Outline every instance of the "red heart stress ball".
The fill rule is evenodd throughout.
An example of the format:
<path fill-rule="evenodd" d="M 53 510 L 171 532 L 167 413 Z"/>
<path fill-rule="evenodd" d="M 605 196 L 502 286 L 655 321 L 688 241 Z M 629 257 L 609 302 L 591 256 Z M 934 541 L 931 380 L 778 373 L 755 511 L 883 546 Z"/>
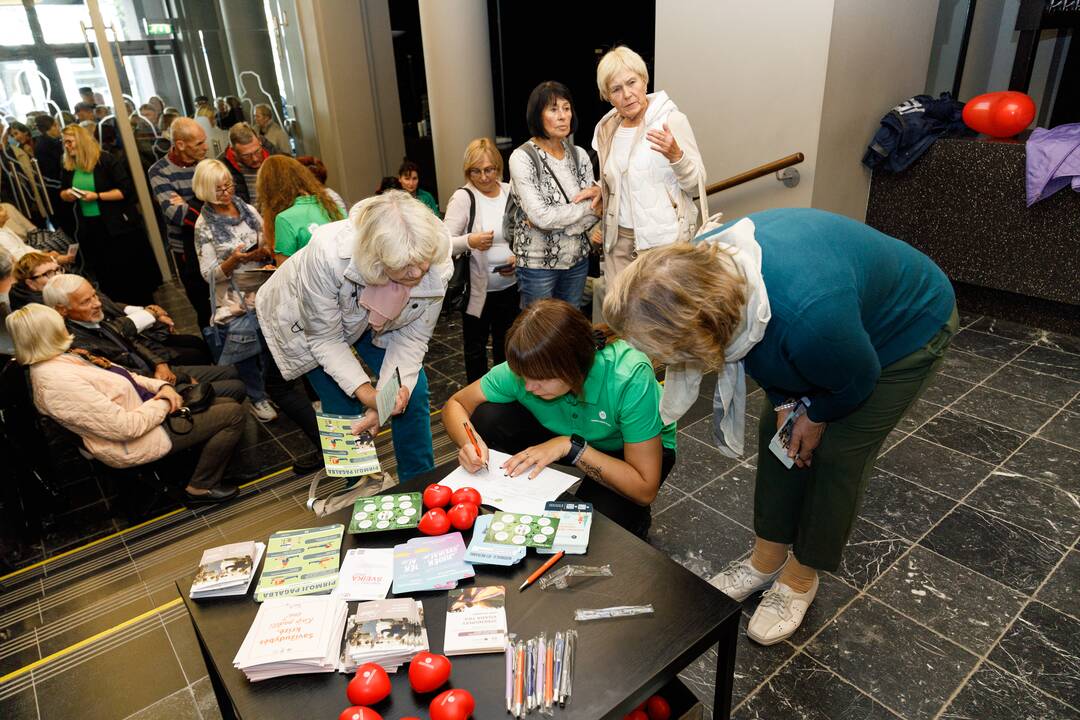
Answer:
<path fill-rule="evenodd" d="M 384 720 L 380 714 L 366 706 L 380 702 L 390 695 L 391 685 L 389 677 L 382 667 L 373 663 L 367 663 L 357 668 L 356 674 L 347 687 L 347 697 L 353 705 L 342 711 L 338 720 Z M 428 652 L 420 652 L 413 657 L 409 665 L 408 675 L 411 688 L 418 693 L 430 693 L 440 688 L 449 681 L 452 665 L 449 659 L 445 656 Z M 429 707 L 430 720 L 468 720 L 475 707 L 475 700 L 467 690 L 455 688 L 442 692 L 433 699 Z"/>

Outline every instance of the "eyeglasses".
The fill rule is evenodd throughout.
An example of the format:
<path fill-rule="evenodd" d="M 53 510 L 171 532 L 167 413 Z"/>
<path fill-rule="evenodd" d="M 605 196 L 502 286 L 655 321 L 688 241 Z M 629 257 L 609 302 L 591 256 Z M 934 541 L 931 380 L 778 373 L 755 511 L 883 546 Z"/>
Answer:
<path fill-rule="evenodd" d="M 60 273 L 62 271 L 58 266 L 46 271 L 31 276 L 31 280 L 37 280 L 43 278 L 51 277 Z"/>
<path fill-rule="evenodd" d="M 248 152 L 235 152 L 236 156 L 243 159 L 254 159 L 259 157 L 262 155 L 263 149 L 260 147 L 255 150 Z"/>
<path fill-rule="evenodd" d="M 227 184 L 219 185 L 216 189 L 217 194 L 225 194 L 231 192 L 235 189 L 235 185 L 232 182 Z"/>
<path fill-rule="evenodd" d="M 493 166 L 489 166 L 484 168 L 470 168 L 468 172 L 471 177 L 493 176 L 497 173 L 497 169 Z"/>

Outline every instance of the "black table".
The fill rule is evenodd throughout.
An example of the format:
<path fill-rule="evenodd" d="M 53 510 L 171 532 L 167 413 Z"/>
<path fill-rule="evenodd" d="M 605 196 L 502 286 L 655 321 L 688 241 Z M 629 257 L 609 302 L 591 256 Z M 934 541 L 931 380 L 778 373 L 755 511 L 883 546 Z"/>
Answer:
<path fill-rule="evenodd" d="M 714 710 L 716 718 L 729 718 L 740 607 L 721 592 L 599 513 L 595 515 L 587 556 L 567 556 L 558 563 L 610 564 L 615 577 L 594 579 L 583 586 L 561 591 L 542 591 L 535 585 L 519 593 L 517 587 L 546 559 L 531 551 L 523 562 L 510 568 L 476 564 L 476 585 L 506 585 L 508 630 L 524 637 L 576 627 L 579 639 L 572 698 L 565 708 L 556 710 L 555 718 L 593 720 L 621 717 L 660 689 L 709 648 L 719 641 Z M 176 583 L 190 614 L 223 717 L 333 719 L 349 704 L 344 693 L 349 677 L 339 673 L 287 676 L 251 684 L 231 663 L 259 608 L 250 596 L 193 601 L 189 596 L 191 576 Z M 475 720 L 505 719 L 505 669 L 503 653 L 452 657 L 451 686 L 469 690 L 476 698 Z M 388 720 L 410 715 L 427 716 L 427 707 L 434 694 L 418 695 L 410 689 L 405 666 L 392 676 L 393 694 L 373 708 Z M 447 596 L 446 591 L 414 594 L 423 601 L 431 652 L 442 652 Z M 573 618 L 574 609 L 653 603 L 655 615 L 577 623 Z M 391 547 L 416 534 L 416 530 L 344 536 L 343 547 Z M 448 465 L 392 489 L 395 493 L 416 491 L 446 475 L 453 467 Z M 334 515 L 310 521 L 309 527 L 349 521 L 349 508 Z"/>

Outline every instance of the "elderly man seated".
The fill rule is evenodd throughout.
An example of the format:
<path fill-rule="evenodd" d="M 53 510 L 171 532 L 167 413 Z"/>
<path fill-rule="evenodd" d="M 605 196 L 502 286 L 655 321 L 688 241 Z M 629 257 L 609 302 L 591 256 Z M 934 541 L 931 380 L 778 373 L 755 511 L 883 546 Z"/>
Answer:
<path fill-rule="evenodd" d="M 173 384 L 211 382 L 217 396 L 232 398 L 242 403 L 246 397 L 246 391 L 233 366 L 175 364 L 178 357 L 176 350 L 156 340 L 145 332 L 155 324 L 154 315 L 142 309 L 128 315 L 116 304 L 101 298 L 91 284 L 82 277 L 68 274 L 59 274 L 47 281 L 43 293 L 44 304 L 53 308 L 63 317 L 74 340 L 72 347 L 84 350 L 108 360 L 133 372 Z"/>

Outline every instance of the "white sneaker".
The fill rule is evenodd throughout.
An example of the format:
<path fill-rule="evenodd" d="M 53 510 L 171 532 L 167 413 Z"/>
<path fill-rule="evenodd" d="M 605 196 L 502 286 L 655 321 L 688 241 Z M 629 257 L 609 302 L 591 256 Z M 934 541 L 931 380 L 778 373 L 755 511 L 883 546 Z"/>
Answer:
<path fill-rule="evenodd" d="M 773 645 L 790 637 L 799 627 L 810 605 L 814 599 L 819 586 L 819 578 L 815 577 L 812 587 L 805 593 L 796 593 L 788 586 L 778 581 L 764 594 L 758 607 L 748 624 L 746 635 L 761 645 Z"/>
<path fill-rule="evenodd" d="M 766 588 L 776 579 L 782 569 L 783 565 L 772 573 L 761 573 L 754 568 L 748 556 L 745 560 L 730 562 L 727 568 L 712 578 L 709 582 L 737 602 L 741 602 L 753 594 Z"/>
<path fill-rule="evenodd" d="M 251 412 L 260 422 L 270 422 L 278 418 L 278 414 L 272 404 L 269 400 L 267 400 L 251 403 Z"/>

